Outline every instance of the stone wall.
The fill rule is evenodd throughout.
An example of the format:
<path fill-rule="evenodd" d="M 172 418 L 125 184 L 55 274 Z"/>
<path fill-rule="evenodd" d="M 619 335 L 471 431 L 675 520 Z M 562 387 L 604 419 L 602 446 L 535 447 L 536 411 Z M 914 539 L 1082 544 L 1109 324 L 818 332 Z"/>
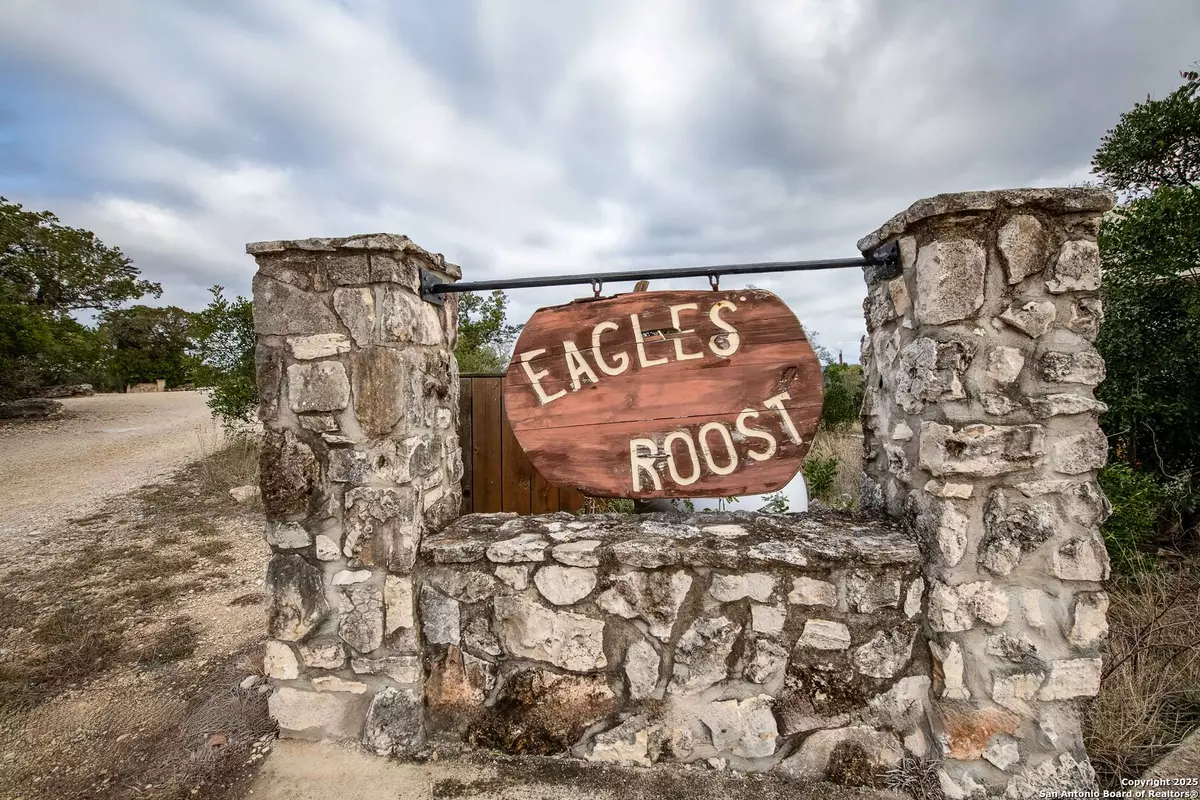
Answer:
<path fill-rule="evenodd" d="M 264 435 L 261 462 L 261 490 L 267 518 L 265 538 L 272 551 L 266 581 L 270 596 L 265 671 L 276 682 L 269 707 L 285 735 L 360 739 L 376 750 L 391 750 L 423 740 L 421 644 L 414 617 L 412 573 L 422 535 L 447 523 L 460 512 L 462 464 L 457 436 L 458 376 L 452 353 L 457 331 L 457 300 L 452 295 L 440 308 L 419 299 L 419 269 L 426 268 L 447 282 L 461 277 L 460 269 L 399 235 L 376 234 L 344 238 L 254 243 L 246 247 L 259 263 L 253 286 L 257 378 Z"/>
<path fill-rule="evenodd" d="M 425 645 L 427 727 L 432 739 L 529 754 L 569 754 L 589 760 L 647 766 L 660 761 L 701 762 L 709 767 L 780 771 L 800 779 L 873 783 L 908 752 L 927 752 L 924 700 L 930 682 L 928 651 L 919 635 L 922 587 L 918 549 L 912 539 L 883 521 L 865 522 L 845 515 L 675 514 L 576 516 L 562 513 L 532 517 L 472 514 L 423 541 L 417 567 L 420 621 Z"/>
<path fill-rule="evenodd" d="M 1086 188 L 981 192 L 940 196 L 916 203 L 858 244 L 865 253 L 892 242 L 899 243 L 900 270 L 867 269 L 868 297 L 864 304 L 868 330 L 862 351 L 868 394 L 864 410 L 864 505 L 904 521 L 921 541 L 927 585 L 925 622 L 933 668 L 931 719 L 947 797 L 979 796 L 985 791 L 1029 798 L 1041 790 L 1089 787 L 1095 783 L 1080 734 L 1081 703 L 1098 692 L 1108 601 L 1100 583 L 1109 575 L 1106 552 L 1098 528 L 1110 509 L 1094 478 L 1107 457 L 1107 442 L 1096 421 L 1105 408 L 1091 393 L 1104 376 L 1104 364 L 1092 345 L 1100 325 L 1098 225 L 1114 198 L 1103 190 Z"/>

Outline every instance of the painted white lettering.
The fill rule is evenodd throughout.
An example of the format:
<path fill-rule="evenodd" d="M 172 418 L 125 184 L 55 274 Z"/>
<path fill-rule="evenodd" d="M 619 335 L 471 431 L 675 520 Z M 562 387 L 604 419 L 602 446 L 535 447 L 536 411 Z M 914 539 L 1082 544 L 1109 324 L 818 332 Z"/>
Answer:
<path fill-rule="evenodd" d="M 528 362 L 547 351 L 544 349 L 535 349 L 521 354 L 520 359 L 525 372 L 533 387 L 541 405 L 545 405 L 567 394 L 565 389 L 560 390 L 552 395 L 547 395 L 540 384 L 540 379 L 549 375 L 549 370 L 542 370 L 536 373 Z"/>
<path fill-rule="evenodd" d="M 654 458 L 657 454 L 657 448 L 654 440 L 642 438 L 630 439 L 630 454 L 633 492 L 642 492 L 642 472 L 646 472 L 650 475 L 654 490 L 662 490 L 660 477 L 655 467 Z M 640 454 L 643 449 L 649 450 L 648 456 Z"/>
<path fill-rule="evenodd" d="M 591 384 L 599 383 L 599 378 L 588 364 L 572 341 L 564 341 L 563 346 L 572 386 L 572 391 L 578 391 L 581 387 L 580 376 L 587 377 Z"/>
<path fill-rule="evenodd" d="M 741 411 L 736 422 L 737 430 L 746 437 L 762 439 L 767 443 L 764 450 L 760 451 L 748 450 L 747 455 L 754 460 L 761 461 L 770 459 L 776 451 L 777 443 L 773 434 L 768 431 L 750 428 L 747 423 L 748 419 L 759 417 L 759 412 L 749 407 Z"/>
<path fill-rule="evenodd" d="M 700 447 L 708 466 L 712 472 L 718 475 L 726 475 L 732 473 L 738 465 L 738 457 L 729 431 L 724 423 L 716 422 L 709 422 L 701 427 L 698 436 Z M 720 468 L 715 462 L 710 448 L 708 444 L 708 433 L 714 430 L 718 431 L 724 440 L 729 459 L 728 463 Z"/>
<path fill-rule="evenodd" d="M 677 360 L 681 361 L 699 359 L 703 357 L 703 352 L 689 353 L 684 353 L 682 337 L 686 334 L 694 333 L 694 329 L 683 330 L 680 318 L 680 310 L 698 310 L 698 304 L 693 303 L 670 305 L 672 325 L 677 331 L 676 337 L 673 342 Z"/>
<path fill-rule="evenodd" d="M 736 305 L 728 300 L 717 301 L 710 309 L 709 316 L 713 324 L 728 333 L 722 334 L 717 334 L 710 338 L 709 346 L 713 353 L 720 357 L 728 357 L 738 350 L 740 343 L 740 336 L 734 326 L 720 318 L 720 311 L 727 308 L 731 311 L 736 311 Z"/>
<path fill-rule="evenodd" d="M 776 410 L 779 414 L 785 431 L 793 442 L 800 445 L 802 441 L 786 409 L 782 402 L 790 399 L 790 395 L 786 391 L 767 399 L 763 404 L 768 408 Z"/>
<path fill-rule="evenodd" d="M 664 438 L 663 449 L 667 456 L 667 467 L 672 479 L 676 484 L 685 486 L 696 482 L 700 476 L 701 470 L 694 443 L 690 434 L 686 431 L 675 431 L 670 433 Z M 691 475 L 686 478 L 681 477 L 679 473 L 673 446 L 675 441 L 683 441 L 686 446 L 690 460 L 692 469 Z"/>
<path fill-rule="evenodd" d="M 624 372 L 629 367 L 629 356 L 623 351 L 612 356 L 616 366 L 611 366 L 605 361 L 601 351 L 601 334 L 606 331 L 613 331 L 618 330 L 618 324 L 612 321 L 604 321 L 594 326 L 592 334 L 592 348 L 593 356 L 598 366 L 603 373 L 610 376 L 615 376 Z"/>
<path fill-rule="evenodd" d="M 664 357 L 660 359 L 652 359 L 648 360 L 646 356 L 644 341 L 639 319 L 637 314 L 631 314 L 630 317 L 633 327 L 636 346 L 640 364 L 643 368 L 655 365 L 659 365 L 668 363 L 668 359 Z"/>

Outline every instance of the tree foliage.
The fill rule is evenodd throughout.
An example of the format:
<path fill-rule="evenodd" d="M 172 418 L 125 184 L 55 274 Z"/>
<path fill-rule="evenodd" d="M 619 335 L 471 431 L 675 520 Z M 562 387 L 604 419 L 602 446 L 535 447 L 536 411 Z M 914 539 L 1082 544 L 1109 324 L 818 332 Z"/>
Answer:
<path fill-rule="evenodd" d="M 115 308 L 127 301 L 147 295 L 161 296 L 161 284 L 139 279 L 139 271 L 119 249 L 106 246 L 91 231 L 65 226 L 50 211 L 30 212 L 0 196 L 0 277 L 8 301 L 51 311 L 65 311 Z"/>
<path fill-rule="evenodd" d="M 823 371 L 823 383 L 824 399 L 821 415 L 821 426 L 831 430 L 844 430 L 859 421 L 864 395 L 864 378 L 862 365 L 832 364 L 826 365 Z"/>
<path fill-rule="evenodd" d="M 1193 527 L 1197 496 L 1192 478 L 1200 467 L 1200 333 L 1200 74 L 1184 71 L 1182 85 L 1164 99 L 1135 104 L 1104 137 L 1092 163 L 1096 174 L 1123 199 L 1121 205 L 1104 219 L 1099 235 L 1105 320 L 1096 344 L 1107 365 L 1107 377 L 1096 393 L 1110 408 L 1101 421 L 1112 444 L 1112 463 L 1101 478 L 1118 511 L 1106 526 L 1106 535 L 1117 564 L 1131 565 L 1130 543 L 1145 543 L 1150 538 L 1145 526 L 1159 523 L 1159 533 L 1177 534 Z"/>
<path fill-rule="evenodd" d="M 157 307 L 137 305 L 124 309 L 112 309 L 102 312 L 97 331 L 104 349 L 105 387 L 121 392 L 126 385 L 165 379 L 167 387 L 175 387 L 192 382 L 194 359 L 190 354 L 193 314 L 175 306 Z"/>
<path fill-rule="evenodd" d="M 74 311 L 112 309 L 146 294 L 160 295 L 160 285 L 139 278 L 139 271 L 119 249 L 106 246 L 92 232 L 63 225 L 50 211 L 32 212 L 0 196 L 0 397 L 20 396 L 50 384 L 95 380 L 103 366 L 103 344 L 98 334 L 72 317 Z"/>
<path fill-rule="evenodd" d="M 508 300 L 503 291 L 495 290 L 488 294 L 464 293 L 459 296 L 459 314 L 458 337 L 455 354 L 461 373 L 490 373 L 501 372 L 506 368 L 509 350 L 520 331 L 521 327 L 505 323 Z"/>
<path fill-rule="evenodd" d="M 207 307 L 194 315 L 192 329 L 195 362 L 192 369 L 193 382 L 198 386 L 211 388 L 208 403 L 210 409 L 228 425 L 251 421 L 257 409 L 258 399 L 254 361 L 255 337 L 251 301 L 241 295 L 232 300 L 224 296 L 224 287 L 216 285 L 210 288 L 212 299 Z"/>
<path fill-rule="evenodd" d="M 1193 377 L 1200 373 L 1200 186 L 1200 84 L 1195 73 L 1183 73 L 1184 84 L 1165 99 L 1136 104 L 1104 138 L 1092 164 L 1106 185 L 1125 196 L 1127 200 L 1102 223 L 1099 239 L 1103 262 L 1103 295 L 1106 318 L 1096 345 L 1108 363 L 1108 376 L 1097 393 L 1111 407 L 1103 422 L 1116 447 L 1114 455 L 1136 467 L 1173 475 L 1183 470 L 1194 474 L 1200 458 L 1200 383 Z"/>

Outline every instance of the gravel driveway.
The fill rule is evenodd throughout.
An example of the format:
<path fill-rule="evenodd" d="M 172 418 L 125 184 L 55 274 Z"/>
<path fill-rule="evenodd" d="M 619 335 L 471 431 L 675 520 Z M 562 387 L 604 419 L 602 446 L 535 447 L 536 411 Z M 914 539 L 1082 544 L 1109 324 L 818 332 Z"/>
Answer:
<path fill-rule="evenodd" d="M 26 539 L 66 519 L 88 513 L 102 505 L 104 500 L 157 481 L 172 470 L 216 448 L 222 440 L 221 430 L 205 405 L 205 394 L 198 391 L 136 394 L 106 394 L 63 400 L 65 412 L 61 419 L 49 421 L 16 421 L 0 423 L 0 551 L 8 548 L 14 537 Z"/>

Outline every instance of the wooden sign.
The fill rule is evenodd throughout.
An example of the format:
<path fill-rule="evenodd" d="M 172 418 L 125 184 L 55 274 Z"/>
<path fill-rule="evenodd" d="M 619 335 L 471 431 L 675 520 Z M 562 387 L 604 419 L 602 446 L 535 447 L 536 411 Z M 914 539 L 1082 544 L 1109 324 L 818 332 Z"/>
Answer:
<path fill-rule="evenodd" d="M 760 494 L 780 489 L 796 475 L 815 434 L 822 406 L 822 378 L 819 363 L 798 320 L 779 297 L 765 290 L 642 292 L 539 309 L 524 327 L 505 377 L 505 408 L 512 431 L 537 470 L 553 484 L 576 488 L 596 497 L 660 498 L 711 497 Z"/>

